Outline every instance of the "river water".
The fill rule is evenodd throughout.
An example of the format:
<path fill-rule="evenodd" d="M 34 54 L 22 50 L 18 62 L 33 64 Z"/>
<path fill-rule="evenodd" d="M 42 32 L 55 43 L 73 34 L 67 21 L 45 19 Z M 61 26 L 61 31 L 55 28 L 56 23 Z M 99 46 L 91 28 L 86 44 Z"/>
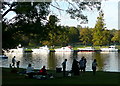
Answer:
<path fill-rule="evenodd" d="M 11 62 L 12 57 L 15 56 L 16 56 L 16 60 L 18 61 L 19 59 L 20 63 L 20 67 L 25 69 L 30 62 L 35 69 L 40 69 L 44 64 L 48 69 L 52 70 L 57 68 L 55 67 L 62 67 L 62 65 L 61 65 L 65 58 L 66 60 L 67 58 L 67 70 L 71 70 L 72 64 L 74 58 L 79 61 L 83 55 L 87 60 L 86 69 L 86 71 L 92 71 L 92 69 L 91 68 L 93 59 L 97 59 L 97 61 L 98 65 L 97 70 L 101 71 L 120 72 L 120 52 L 58 52 L 42 53 L 44 52 L 40 53 L 18 53 L 12 52 L 14 53 L 6 53 L 6 56 L 8 56 L 8 59 L 0 59 L 0 67 L 9 67 L 9 65 Z"/>

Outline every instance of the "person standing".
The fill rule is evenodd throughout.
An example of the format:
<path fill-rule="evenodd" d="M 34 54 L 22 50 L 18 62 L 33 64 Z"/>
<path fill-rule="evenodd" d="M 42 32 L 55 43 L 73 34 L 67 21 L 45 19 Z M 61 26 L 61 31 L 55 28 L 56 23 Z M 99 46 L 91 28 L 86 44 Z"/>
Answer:
<path fill-rule="evenodd" d="M 17 68 L 19 68 L 20 62 L 21 61 L 17 61 L 16 64 Z"/>
<path fill-rule="evenodd" d="M 66 64 L 67 60 L 66 58 L 62 64 L 63 70 L 63 76 L 65 77 L 66 68 Z"/>
<path fill-rule="evenodd" d="M 81 72 L 85 73 L 85 70 L 87 61 L 85 57 L 83 55 L 80 61 L 79 60 L 80 70 Z"/>
<path fill-rule="evenodd" d="M 15 55 L 12 59 L 12 65 L 15 69 L 15 64 L 16 60 L 15 57 L 16 59 Z"/>
<path fill-rule="evenodd" d="M 86 65 L 87 61 L 85 57 L 83 59 L 84 66 L 83 69 L 84 74 L 86 70 Z"/>
<path fill-rule="evenodd" d="M 93 60 L 92 65 L 93 75 L 97 74 L 96 73 L 97 61 L 95 58 L 94 61 Z"/>
<path fill-rule="evenodd" d="M 84 57 L 82 57 L 79 62 L 81 74 L 83 72 L 85 64 L 84 63 Z"/>
<path fill-rule="evenodd" d="M 79 71 L 79 62 L 75 59 L 74 58 L 72 65 L 72 71 L 74 74 L 75 75 L 79 75 L 80 74 Z"/>

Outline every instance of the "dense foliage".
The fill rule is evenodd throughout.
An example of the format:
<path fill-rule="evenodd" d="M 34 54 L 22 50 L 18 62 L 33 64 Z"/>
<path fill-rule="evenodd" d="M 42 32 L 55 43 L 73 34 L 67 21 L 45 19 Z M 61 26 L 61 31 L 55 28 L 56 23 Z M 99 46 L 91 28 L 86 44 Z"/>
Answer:
<path fill-rule="evenodd" d="M 10 8 L 2 14 L 2 48 L 7 49 L 11 48 L 15 48 L 18 44 L 23 44 L 21 45 L 25 47 L 28 46 L 34 46 L 50 45 L 48 46 L 56 45 L 67 46 L 65 45 L 73 43 L 77 43 L 79 42 L 80 44 L 89 45 L 89 44 L 94 45 L 106 45 L 116 43 L 120 44 L 120 31 L 118 30 L 106 30 L 104 20 L 104 13 L 102 12 L 99 13 L 99 18 L 98 16 L 97 21 L 94 28 L 84 27 L 73 27 L 57 25 L 60 20 L 54 15 L 50 15 L 48 20 L 47 21 L 47 17 L 49 13 L 50 12 L 49 7 L 51 4 L 51 2 L 15 2 L 11 3 L 7 2 L 2 2 L 2 11 L 6 10 L 6 6 L 8 6 Z M 75 18 L 80 19 L 84 21 L 87 21 L 87 17 L 84 15 L 82 13 L 83 10 L 87 9 L 87 5 L 90 9 L 98 4 L 99 6 L 95 8 L 100 9 L 100 3 L 94 3 L 90 2 L 84 3 L 83 2 L 79 3 L 75 2 L 79 8 L 79 10 L 75 9 L 74 4 L 69 2 L 68 2 L 73 8 L 69 8 L 69 9 L 65 11 L 70 14 L 72 18 L 77 19 Z M 14 11 L 16 14 L 16 16 L 10 20 L 4 18 L 4 17 L 9 11 Z"/>

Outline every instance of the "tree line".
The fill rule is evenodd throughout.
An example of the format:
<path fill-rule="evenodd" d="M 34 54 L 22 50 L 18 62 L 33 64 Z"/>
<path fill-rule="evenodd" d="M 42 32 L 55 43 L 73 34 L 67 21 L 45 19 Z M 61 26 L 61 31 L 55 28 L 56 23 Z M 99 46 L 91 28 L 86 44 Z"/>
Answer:
<path fill-rule="evenodd" d="M 51 2 L 37 2 L 33 3 L 29 2 L 15 2 L 11 4 L 9 3 L 4 2 L 3 4 L 2 2 L 2 9 L 4 10 L 7 8 L 4 6 L 8 5 L 10 8 L 2 15 L 3 19 L 2 20 L 2 48 L 6 49 L 10 48 L 14 48 L 19 44 L 21 44 L 23 46 L 35 46 L 50 45 L 48 46 L 57 45 L 66 46 L 67 44 L 78 43 L 86 45 L 101 45 L 99 46 L 105 45 L 109 45 L 113 43 L 120 43 L 120 30 L 114 30 L 116 29 L 111 30 L 107 30 L 105 26 L 104 19 L 104 14 L 101 10 L 98 17 L 94 28 L 84 27 L 74 27 L 64 26 L 58 25 L 58 22 L 60 22 L 60 19 L 56 18 L 58 17 L 54 15 L 50 15 L 48 20 L 47 21 L 47 17 L 49 13 L 49 7 Z M 16 16 L 10 20 L 8 22 L 8 19 L 4 18 L 4 16 L 10 11 L 14 11 L 16 14 Z M 87 5 L 92 4 L 94 3 L 87 3 L 80 2 L 81 6 L 82 7 L 79 9 L 84 10 L 86 8 L 82 9 L 80 9 L 85 6 Z M 66 11 L 71 14 L 71 15 L 75 17 L 76 15 L 73 14 L 75 10 L 70 9 Z M 87 18 L 83 17 L 83 20 Z M 101 4 L 99 3 L 95 3 L 96 4 Z"/>

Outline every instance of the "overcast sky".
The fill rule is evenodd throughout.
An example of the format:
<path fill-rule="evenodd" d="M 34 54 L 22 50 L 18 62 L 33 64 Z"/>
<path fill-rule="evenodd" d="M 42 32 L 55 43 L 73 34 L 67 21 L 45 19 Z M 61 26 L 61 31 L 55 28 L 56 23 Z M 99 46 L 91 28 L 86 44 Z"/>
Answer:
<path fill-rule="evenodd" d="M 49 8 L 52 10 L 50 14 L 54 14 L 57 15 L 57 16 L 60 20 L 59 24 L 66 26 L 75 26 L 79 25 L 84 26 L 94 27 L 96 22 L 96 20 L 99 14 L 98 15 L 98 11 L 95 10 L 91 11 L 85 11 L 85 15 L 89 16 L 88 17 L 88 24 L 80 24 L 80 21 L 74 20 L 75 19 L 70 19 L 69 15 L 64 12 L 60 12 L 60 11 L 52 7 Z M 103 0 L 102 3 L 102 9 L 104 13 L 105 24 L 106 24 L 107 29 L 111 29 L 115 28 L 113 29 L 118 29 L 118 1 L 120 0 L 111 0 L 105 1 Z M 60 7 L 63 9 L 67 9 L 68 5 L 68 4 L 64 2 L 66 1 L 61 0 L 63 1 L 58 0 L 57 2 L 58 2 Z M 9 12 L 5 17 L 9 18 L 10 20 L 14 15 L 15 17 L 15 13 L 13 12 Z M 58 6 L 54 1 L 53 4 L 54 5 Z"/>

